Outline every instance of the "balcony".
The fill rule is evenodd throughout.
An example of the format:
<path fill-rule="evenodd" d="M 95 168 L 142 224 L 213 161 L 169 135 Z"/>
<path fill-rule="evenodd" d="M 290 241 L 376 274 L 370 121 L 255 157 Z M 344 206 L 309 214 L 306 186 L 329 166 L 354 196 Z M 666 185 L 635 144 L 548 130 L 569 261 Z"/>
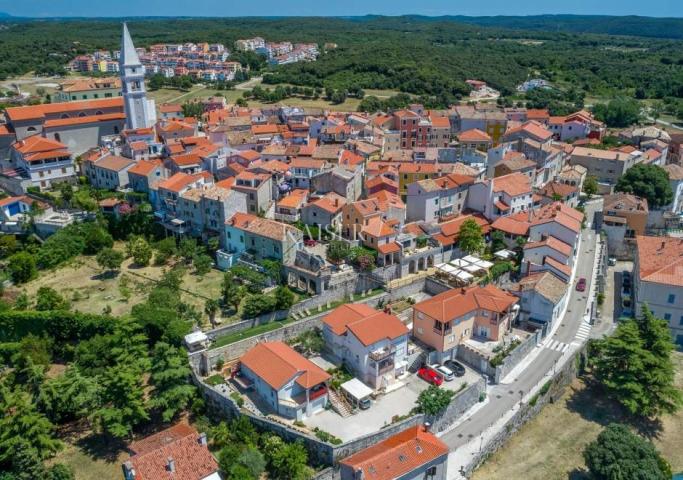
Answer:
<path fill-rule="evenodd" d="M 395 346 L 389 346 L 391 347 L 386 347 L 382 349 L 376 350 L 370 353 L 369 356 L 373 361 L 378 362 L 388 357 L 393 356 L 396 350 Z"/>
<path fill-rule="evenodd" d="M 322 384 L 309 390 L 308 401 L 311 402 L 317 399 L 322 397 L 328 393 L 327 385 Z M 298 405 L 302 405 L 306 404 L 306 391 L 298 394 L 291 397 L 292 402 L 296 403 Z M 283 399 L 280 399 L 280 403 L 284 401 Z"/>
<path fill-rule="evenodd" d="M 274 219 L 278 221 L 282 221 L 292 223 L 294 223 L 298 221 L 300 217 L 298 213 L 296 214 L 290 214 L 279 212 L 275 212 L 274 215 Z"/>

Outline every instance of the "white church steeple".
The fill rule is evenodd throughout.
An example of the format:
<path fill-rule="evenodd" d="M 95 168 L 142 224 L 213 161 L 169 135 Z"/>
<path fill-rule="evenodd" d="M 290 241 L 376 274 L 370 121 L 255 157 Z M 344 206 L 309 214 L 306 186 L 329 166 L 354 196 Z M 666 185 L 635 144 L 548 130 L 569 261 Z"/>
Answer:
<path fill-rule="evenodd" d="M 126 23 L 123 23 L 123 29 L 119 62 L 124 108 L 126 116 L 126 129 L 133 129 L 151 127 L 156 123 L 156 113 L 154 100 L 147 100 L 144 79 L 144 68 L 140 61 L 129 33 Z"/>

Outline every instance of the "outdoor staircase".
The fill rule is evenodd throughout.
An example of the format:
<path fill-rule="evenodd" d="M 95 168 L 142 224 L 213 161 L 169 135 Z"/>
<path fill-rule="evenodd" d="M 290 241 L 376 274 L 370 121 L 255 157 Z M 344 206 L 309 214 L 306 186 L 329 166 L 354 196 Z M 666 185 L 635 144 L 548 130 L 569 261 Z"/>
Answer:
<path fill-rule="evenodd" d="M 414 373 L 427 362 L 427 354 L 425 351 L 421 351 L 415 355 L 408 358 L 408 372 Z"/>
<path fill-rule="evenodd" d="M 330 389 L 329 390 L 328 398 L 332 407 L 342 418 L 346 418 L 352 415 L 352 408 L 345 399 L 334 390 Z"/>

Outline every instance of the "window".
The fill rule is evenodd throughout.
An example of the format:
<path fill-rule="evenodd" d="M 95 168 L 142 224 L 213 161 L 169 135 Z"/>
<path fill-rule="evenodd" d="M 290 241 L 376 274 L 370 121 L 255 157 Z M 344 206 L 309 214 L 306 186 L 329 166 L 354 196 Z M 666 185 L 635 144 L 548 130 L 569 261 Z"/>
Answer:
<path fill-rule="evenodd" d="M 671 313 L 665 313 L 664 316 L 664 320 L 669 321 L 671 320 Z"/>
<path fill-rule="evenodd" d="M 682 326 L 683 326 L 683 315 L 682 315 L 679 320 L 679 325 Z"/>
<path fill-rule="evenodd" d="M 668 296 L 667 303 L 672 304 L 676 303 L 675 302 L 675 298 L 676 298 L 675 294 L 669 294 Z"/>

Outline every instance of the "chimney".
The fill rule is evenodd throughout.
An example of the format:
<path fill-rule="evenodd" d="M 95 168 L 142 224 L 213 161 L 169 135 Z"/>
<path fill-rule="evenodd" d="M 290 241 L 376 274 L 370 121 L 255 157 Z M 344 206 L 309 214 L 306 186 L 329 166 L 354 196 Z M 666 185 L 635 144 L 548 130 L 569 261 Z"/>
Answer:
<path fill-rule="evenodd" d="M 431 428 L 431 424 L 429 422 L 425 422 L 423 426 L 425 432 L 430 432 Z"/>
<path fill-rule="evenodd" d="M 662 241 L 661 246 L 662 251 L 665 247 L 666 246 L 666 242 L 664 241 Z"/>
<path fill-rule="evenodd" d="M 167 470 L 172 473 L 174 473 L 176 469 L 175 466 L 175 461 L 172 457 L 168 457 L 167 460 Z"/>
<path fill-rule="evenodd" d="M 202 431 L 199 435 L 198 442 L 200 445 L 205 446 L 207 445 L 207 434 L 203 432 Z"/>
<path fill-rule="evenodd" d="M 339 203 L 339 199 L 337 198 L 335 198 L 334 201 L 334 206 L 337 207 L 338 207 Z"/>
<path fill-rule="evenodd" d="M 124 476 L 125 480 L 135 480 L 136 478 L 136 472 L 131 461 L 129 460 L 125 462 L 124 462 L 123 466 Z"/>
<path fill-rule="evenodd" d="M 354 477 L 353 475 L 354 480 L 363 480 L 364 478 L 364 473 L 362 469 L 358 469 L 354 471 Z"/>

